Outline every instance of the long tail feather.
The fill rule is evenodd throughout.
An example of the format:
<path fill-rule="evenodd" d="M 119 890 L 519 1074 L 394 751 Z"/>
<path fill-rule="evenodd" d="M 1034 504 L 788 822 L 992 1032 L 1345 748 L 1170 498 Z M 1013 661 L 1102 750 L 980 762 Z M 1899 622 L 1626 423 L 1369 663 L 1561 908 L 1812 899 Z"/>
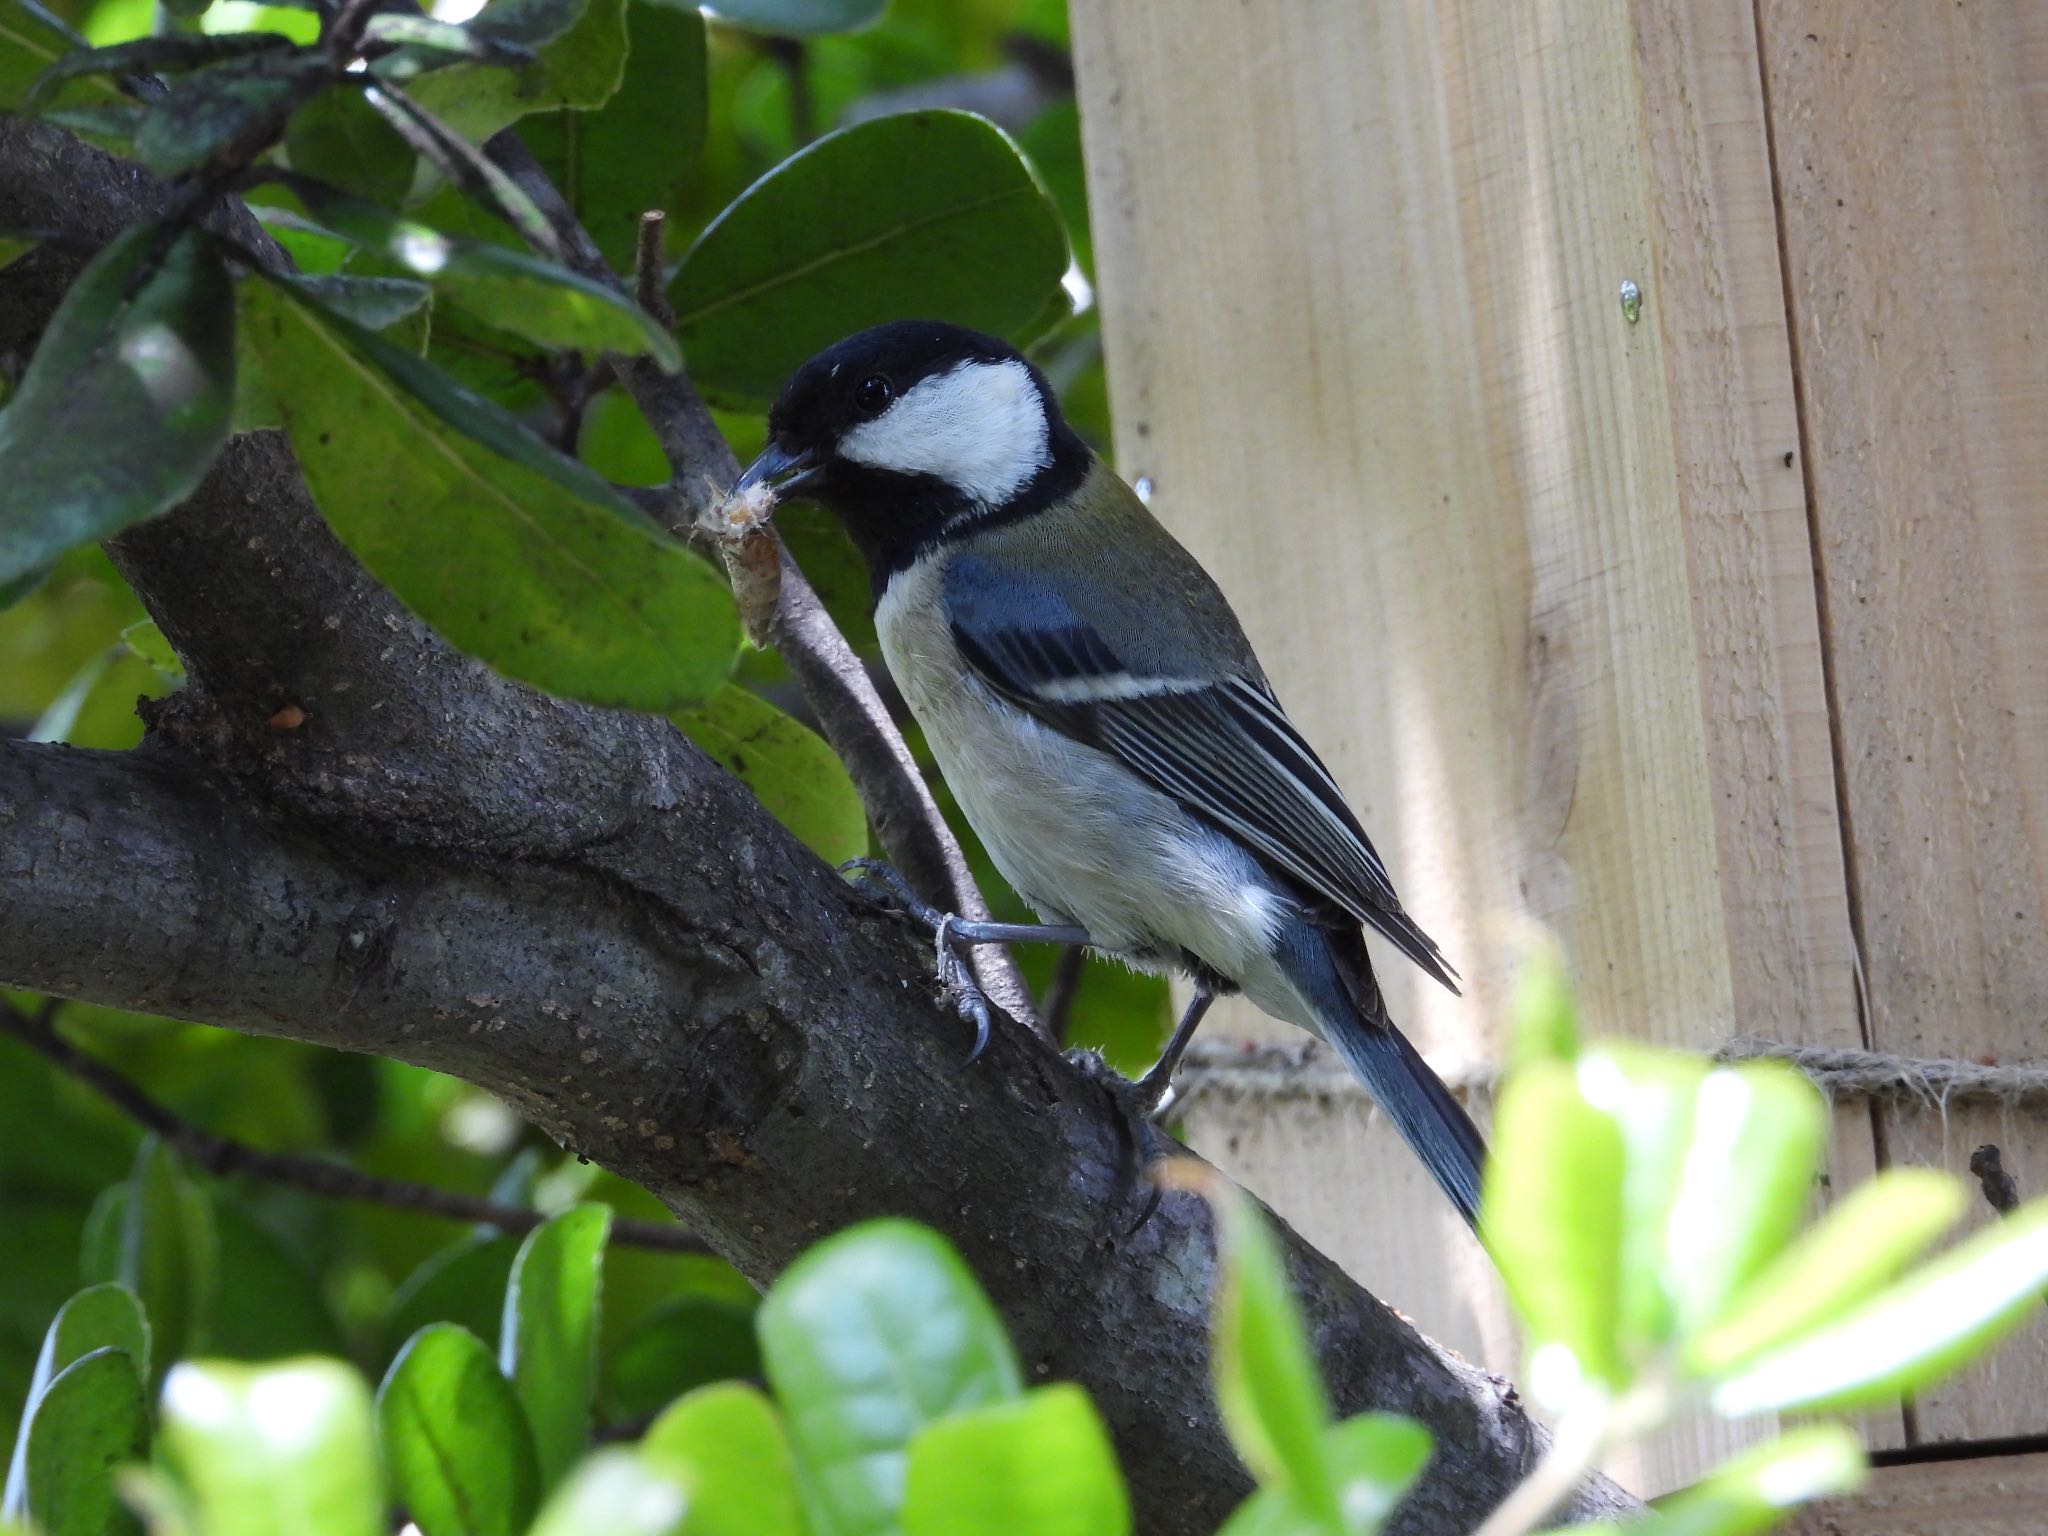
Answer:
<path fill-rule="evenodd" d="M 1485 1142 L 1462 1104 L 1391 1021 L 1361 944 L 1355 958 L 1342 943 L 1332 945 L 1349 1006 L 1340 1017 L 1325 1020 L 1326 1037 L 1403 1136 L 1468 1223 L 1477 1228 Z"/>

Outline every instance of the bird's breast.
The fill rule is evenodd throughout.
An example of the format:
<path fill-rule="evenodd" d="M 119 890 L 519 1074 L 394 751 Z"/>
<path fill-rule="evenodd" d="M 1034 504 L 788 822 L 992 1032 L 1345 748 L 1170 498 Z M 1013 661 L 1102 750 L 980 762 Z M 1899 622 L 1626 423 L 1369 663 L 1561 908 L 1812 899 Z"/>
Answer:
<path fill-rule="evenodd" d="M 1033 719 L 989 689 L 962 660 L 940 599 L 941 557 L 928 557 L 893 576 L 877 608 L 877 629 L 890 673 L 922 728 L 947 785 L 1004 877 L 1047 920 L 1079 923 L 1104 947 L 1139 963 L 1171 962 L 1188 952 L 1232 979 L 1259 963 L 1283 900 L 1262 870 L 1235 843 L 1195 819 L 1120 762 Z"/>

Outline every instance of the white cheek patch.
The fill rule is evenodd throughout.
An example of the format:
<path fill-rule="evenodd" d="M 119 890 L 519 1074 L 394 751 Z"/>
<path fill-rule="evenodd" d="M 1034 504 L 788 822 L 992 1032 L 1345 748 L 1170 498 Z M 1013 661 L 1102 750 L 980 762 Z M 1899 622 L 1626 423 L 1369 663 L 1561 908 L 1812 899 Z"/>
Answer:
<path fill-rule="evenodd" d="M 927 475 L 946 481 L 974 501 L 999 506 L 1051 461 L 1048 422 L 1034 382 L 1022 361 L 1010 360 L 996 363 L 968 362 L 914 385 L 881 416 L 844 434 L 837 448 L 840 458 L 898 473 Z"/>

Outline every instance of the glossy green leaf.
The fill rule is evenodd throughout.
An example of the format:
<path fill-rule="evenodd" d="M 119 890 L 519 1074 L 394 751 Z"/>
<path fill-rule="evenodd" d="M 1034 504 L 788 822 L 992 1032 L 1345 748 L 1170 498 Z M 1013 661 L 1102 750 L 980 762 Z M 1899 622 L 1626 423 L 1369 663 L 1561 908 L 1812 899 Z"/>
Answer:
<path fill-rule="evenodd" d="M 407 196 L 417 171 L 417 158 L 409 145 L 356 90 L 331 90 L 293 112 L 284 137 L 285 152 L 292 170 L 374 204 L 397 204 Z M 376 17 L 375 22 L 419 18 Z"/>
<path fill-rule="evenodd" d="M 1713 1070 L 1699 1086 L 1691 1136 L 1665 1227 L 1666 1267 L 1676 1326 L 1687 1337 L 1712 1323 L 1737 1289 L 1781 1251 L 1799 1227 L 1812 1198 L 1828 1127 L 1827 1109 L 1814 1085 L 1794 1068 L 1776 1062 L 1754 1062 Z"/>
<path fill-rule="evenodd" d="M 1324 1433 L 1324 1459 L 1338 1487 L 1341 1527 L 1346 1536 L 1370 1536 L 1379 1530 L 1420 1476 L 1431 1454 L 1430 1434 L 1414 1421 L 1392 1415 L 1362 1414 L 1333 1425 Z M 1235 1511 L 1218 1536 L 1318 1536 L 1329 1528 L 1305 1511 L 1286 1486 L 1263 1487 Z"/>
<path fill-rule="evenodd" d="M 531 1429 L 542 1487 L 552 1486 L 583 1451 L 588 1439 L 596 1379 L 602 1260 L 612 1218 L 608 1207 L 584 1204 L 549 1220 L 526 1236 L 509 1278 L 500 1343 L 500 1367 L 512 1383 Z"/>
<path fill-rule="evenodd" d="M 710 567 L 666 538 L 587 469 L 548 448 L 499 408 L 457 389 L 428 365 L 272 284 L 245 287 L 247 322 L 314 498 L 338 535 L 401 600 L 458 646 L 523 682 L 593 702 L 659 711 L 696 704 L 722 684 L 738 644 L 738 621 L 729 592 Z"/>
<path fill-rule="evenodd" d="M 330 274 L 293 277 L 287 280 L 317 301 L 320 305 L 369 330 L 383 330 L 419 310 L 430 299 L 432 290 L 426 283 L 404 278 Z"/>
<path fill-rule="evenodd" d="M 282 52 L 289 47 L 288 40 L 272 34 L 246 33 L 217 36 L 173 32 L 100 47 L 68 50 L 54 55 L 35 81 L 23 105 L 32 112 L 40 109 L 55 97 L 61 84 L 90 74 L 117 78 L 168 71 L 193 70 L 211 64 Z M 16 25 L 36 26 L 36 19 L 24 10 L 10 7 Z"/>
<path fill-rule="evenodd" d="M 261 1366 L 184 1361 L 169 1371 L 160 1402 L 160 1433 L 167 1463 L 190 1495 L 200 1536 L 384 1536 L 383 1485 L 375 1448 L 374 1410 L 368 1386 L 353 1368 L 336 1360 L 308 1358 Z"/>
<path fill-rule="evenodd" d="M 154 621 L 142 620 L 121 629 L 121 641 L 130 653 L 146 663 L 171 682 L 182 682 L 184 678 L 184 665 Z"/>
<path fill-rule="evenodd" d="M 603 1449 L 584 1459 L 546 1502 L 528 1536 L 683 1536 L 689 1499 L 678 1478 L 658 1460 L 620 1449 Z"/>
<path fill-rule="evenodd" d="M 792 37 L 810 37 L 865 28 L 880 19 L 886 7 L 886 0 L 717 0 L 704 8 L 715 19 L 751 30 Z"/>
<path fill-rule="evenodd" d="M 553 258 L 562 255 L 559 236 L 530 193 L 476 143 L 424 105 L 391 85 L 365 91 L 364 99 L 381 115 L 386 123 L 463 194 L 516 230 L 527 245 Z"/>
<path fill-rule="evenodd" d="M 149 1322 L 155 1373 L 160 1375 L 173 1361 L 203 1345 L 218 1263 L 218 1239 L 210 1203 L 184 1172 L 174 1156 L 152 1139 L 140 1148 L 131 1179 L 104 1192 L 88 1229 L 83 1269 L 88 1282 L 118 1281 L 140 1298 Z"/>
<path fill-rule="evenodd" d="M 1977 1356 L 2024 1319 L 2036 1315 L 2048 1286 L 2048 1200 L 2034 1201 L 1859 1305 L 1851 1313 L 1761 1354 L 1724 1377 L 1710 1394 L 1715 1410 L 1727 1416 L 1799 1409 L 1840 1409 L 1887 1400 L 1935 1381 Z"/>
<path fill-rule="evenodd" d="M 630 1422 L 656 1412 L 683 1393 L 710 1383 L 761 1375 L 759 1348 L 754 1329 L 755 1302 L 699 1293 L 677 1297 L 637 1323 L 607 1356 L 602 1373 L 601 1399 L 608 1419 Z"/>
<path fill-rule="evenodd" d="M 1705 1373 L 1721 1372 L 1844 1312 L 1889 1281 L 1962 1215 L 1968 1197 L 1960 1181 L 1926 1168 L 1897 1168 L 1885 1171 L 1849 1194 L 1808 1234 L 1752 1279 L 1731 1301 L 1718 1323 L 1690 1347 L 1687 1357 L 1690 1368 Z"/>
<path fill-rule="evenodd" d="M 656 1419 L 641 1441 L 642 1454 L 676 1477 L 687 1491 L 689 1509 L 682 1528 L 685 1536 L 803 1536 L 804 1525 L 797 1493 L 796 1463 L 788 1438 L 774 1407 L 755 1387 L 732 1382 L 702 1388 L 679 1399 Z"/>
<path fill-rule="evenodd" d="M 953 111 L 925 111 L 877 119 L 827 136 L 779 166 L 721 214 L 686 255 L 669 291 L 693 380 L 728 401 L 766 403 L 798 364 L 826 345 L 864 326 L 900 318 L 942 319 L 1018 340 L 1028 339 L 1059 287 L 1069 258 L 1058 214 L 1009 139 L 984 119 Z"/>
<path fill-rule="evenodd" d="M 139 1536 L 141 1524 L 122 1502 L 116 1487 L 119 1469 L 147 1459 L 150 1440 L 148 1401 L 135 1358 L 119 1348 L 106 1347 L 89 1352 L 60 1371 L 38 1401 L 26 1427 L 26 1513 L 43 1536 Z"/>
<path fill-rule="evenodd" d="M 1591 1381 L 1618 1385 L 1624 1375 L 1616 1333 L 1619 1312 L 1625 1142 L 1616 1120 L 1586 1101 L 1571 1063 L 1539 1062 L 1509 1077 L 1496 1108 L 1493 1146 L 1485 1174 L 1481 1231 L 1534 1346 L 1528 1388 L 1545 1406 L 1562 1410 Z"/>
<path fill-rule="evenodd" d="M 758 1318 L 765 1365 L 815 1500 L 810 1511 L 818 1536 L 865 1536 L 892 1531 L 902 1494 L 909 1443 L 920 1429 L 937 1419 L 1019 1396 L 1022 1374 L 1000 1319 L 959 1255 L 939 1234 L 907 1221 L 878 1219 L 825 1239 L 792 1264 L 765 1297 Z"/>
<path fill-rule="evenodd" d="M 433 1254 L 409 1276 L 392 1299 L 380 1333 L 390 1348 L 433 1322 L 450 1321 L 482 1337 L 494 1337 L 501 1325 L 506 1287 L 521 1241 L 519 1236 L 496 1234 L 469 1236 Z"/>
<path fill-rule="evenodd" d="M 587 12 L 587 0 L 492 0 L 477 12 L 467 25 L 473 32 L 492 39 L 528 48 L 538 48 L 565 35 Z"/>
<path fill-rule="evenodd" d="M 721 689 L 702 710 L 676 712 L 670 718 L 697 745 L 746 784 L 779 821 L 830 864 L 837 865 L 868 852 L 867 820 L 861 799 L 837 754 L 815 732 L 747 689 L 730 684 Z"/>
<path fill-rule="evenodd" d="M 23 1405 L 22 1429 L 17 1437 L 0 1504 L 0 1518 L 17 1518 L 24 1512 L 28 1495 L 27 1428 L 35 1409 L 57 1376 L 90 1353 L 108 1349 L 119 1350 L 129 1361 L 131 1371 L 147 1381 L 150 1355 L 148 1323 L 136 1294 L 115 1282 L 87 1286 L 66 1301 L 46 1332 Z"/>
<path fill-rule="evenodd" d="M 204 235 L 178 235 L 157 258 L 162 232 L 151 225 L 116 238 L 90 263 L 65 296 L 0 419 L 0 583 L 41 568 L 74 545 L 100 539 L 172 505 L 195 487 L 226 438 L 234 389 L 232 304 L 227 272 Z"/>
<path fill-rule="evenodd" d="M 901 1520 L 904 1536 L 1124 1536 L 1130 1529 L 1131 1509 L 1106 1427 L 1084 1390 L 1069 1383 L 1038 1388 L 1016 1401 L 990 1405 L 927 1425 L 911 1442 Z"/>
<path fill-rule="evenodd" d="M 619 89 L 625 70 L 628 45 L 625 0 L 586 0 L 569 28 L 553 39 L 533 46 L 537 56 L 532 64 L 513 68 L 488 64 L 461 64 L 420 77 L 407 87 L 413 98 L 456 132 L 478 144 L 532 112 L 599 108 Z M 485 23 L 497 6 L 491 6 L 469 24 L 471 30 L 489 36 Z"/>
<path fill-rule="evenodd" d="M 158 175 L 167 178 L 198 169 L 228 151 L 265 142 L 283 127 L 285 116 L 298 101 L 309 99 L 331 66 L 324 56 L 287 52 L 228 61 L 178 76 L 166 94 L 150 102 L 132 143 L 135 157 Z"/>
<path fill-rule="evenodd" d="M 372 16 L 363 29 L 365 41 L 415 47 L 431 53 L 443 53 L 457 58 L 510 65 L 529 63 L 534 56 L 529 48 L 463 25 L 436 20 L 426 16 L 385 13 Z"/>
<path fill-rule="evenodd" d="M 1739 1456 L 1693 1486 L 1657 1503 L 1652 1517 L 1624 1528 L 1628 1536 L 1757 1536 L 1777 1528 L 1789 1512 L 1804 1503 L 1848 1493 L 1862 1483 L 1867 1461 L 1855 1435 L 1843 1426 L 1829 1425 L 1798 1429 Z"/>
<path fill-rule="evenodd" d="M 1326 1529 L 1335 1530 L 1338 1513 L 1336 1484 L 1323 1457 L 1323 1438 L 1331 1416 L 1281 1249 L 1268 1224 L 1248 1198 L 1231 1190 L 1217 1204 L 1220 1273 L 1214 1306 L 1212 1351 L 1218 1406 L 1235 1449 L 1262 1484 L 1281 1486 Z"/>
<path fill-rule="evenodd" d="M 315 206 L 336 233 L 386 258 L 434 286 L 450 300 L 490 324 L 548 346 L 649 355 L 671 371 L 681 363 L 676 342 L 661 325 L 618 290 L 553 263 L 496 244 L 460 239 L 355 200 L 314 198 Z"/>
<path fill-rule="evenodd" d="M 19 111 L 26 106 L 32 89 L 45 70 L 80 51 L 52 15 L 40 15 L 19 5 L 0 6 L 0 110 Z M 121 105 L 124 99 L 113 81 L 100 76 L 81 78 L 77 83 L 58 92 L 54 99 L 60 103 L 88 102 L 110 106 Z"/>
<path fill-rule="evenodd" d="M 466 1329 L 445 1323 L 428 1325 L 410 1339 L 385 1377 L 377 1402 L 382 1447 L 398 1498 L 425 1536 L 518 1536 L 532 1517 L 541 1491 L 533 1441 L 524 1410 L 486 1345 Z"/>
<path fill-rule="evenodd" d="M 636 0 L 626 8 L 629 49 L 621 85 L 599 109 L 535 113 L 520 120 L 520 135 L 617 271 L 632 268 L 641 213 L 667 205 L 671 188 L 695 161 L 705 139 L 708 82 L 704 22 L 697 9 Z"/>
<path fill-rule="evenodd" d="M 1675 1332 L 1674 1278 L 1666 1262 L 1673 1205 L 1692 1142 L 1700 1086 L 1711 1069 L 1704 1057 L 1609 1041 L 1577 1057 L 1576 1082 L 1594 1107 L 1611 1115 L 1624 1135 L 1623 1215 L 1618 1332 L 1626 1357 L 1640 1359 L 1664 1348 Z"/>

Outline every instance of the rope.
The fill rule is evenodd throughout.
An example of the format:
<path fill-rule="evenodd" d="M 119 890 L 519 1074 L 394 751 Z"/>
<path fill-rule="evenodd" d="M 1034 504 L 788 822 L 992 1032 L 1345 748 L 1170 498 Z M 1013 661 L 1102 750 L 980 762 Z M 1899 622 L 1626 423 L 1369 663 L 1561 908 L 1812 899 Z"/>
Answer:
<path fill-rule="evenodd" d="M 1831 1098 L 1854 1097 L 1911 1102 L 1944 1112 L 1957 1102 L 1992 1102 L 2008 1108 L 2048 1106 L 2048 1065 L 1989 1065 L 1960 1059 L 1926 1059 L 1860 1049 L 1821 1048 L 1740 1036 L 1711 1053 L 1718 1063 L 1777 1059 L 1798 1069 Z M 1228 1100 L 1321 1100 L 1365 1096 L 1365 1090 L 1322 1042 L 1305 1037 L 1298 1043 L 1272 1043 L 1225 1039 L 1192 1043 L 1177 1079 L 1176 1114 L 1206 1095 Z M 1439 1066 L 1439 1073 L 1454 1092 L 1489 1095 L 1498 1084 L 1499 1069 L 1488 1063 Z"/>

